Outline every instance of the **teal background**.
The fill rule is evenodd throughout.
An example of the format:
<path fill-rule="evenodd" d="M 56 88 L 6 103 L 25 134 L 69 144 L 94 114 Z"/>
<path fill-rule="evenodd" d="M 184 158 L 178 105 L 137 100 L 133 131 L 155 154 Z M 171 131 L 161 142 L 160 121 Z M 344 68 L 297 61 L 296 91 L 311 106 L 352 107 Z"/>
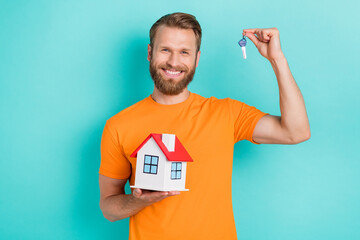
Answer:
<path fill-rule="evenodd" d="M 307 0 L 298 2 L 281 0 L 235 1 L 99 1 L 0 1 L 0 239 L 128 239 L 128 219 L 112 223 L 103 218 L 99 205 L 98 169 L 100 164 L 100 140 L 105 121 L 119 111 L 148 96 L 153 91 L 153 84 L 149 74 L 147 56 L 148 32 L 152 24 L 164 14 L 180 11 L 194 14 L 202 26 L 203 34 L 200 63 L 189 90 L 207 97 L 214 96 L 220 98 L 229 97 L 243 101 L 273 115 L 280 115 L 277 81 L 270 65 L 249 40 L 247 49 L 248 59 L 244 60 L 237 42 L 242 36 L 242 29 L 275 27 L 279 28 L 282 47 L 296 81 L 303 93 L 313 135 L 309 141 L 296 145 L 255 145 L 245 141 L 236 144 L 233 173 L 233 202 L 238 238 L 249 240 L 311 240 L 360 239 L 360 163 L 358 155 L 359 143 L 359 45 L 360 33 L 358 12 L 360 5 L 358 1 L 321 1 Z"/>

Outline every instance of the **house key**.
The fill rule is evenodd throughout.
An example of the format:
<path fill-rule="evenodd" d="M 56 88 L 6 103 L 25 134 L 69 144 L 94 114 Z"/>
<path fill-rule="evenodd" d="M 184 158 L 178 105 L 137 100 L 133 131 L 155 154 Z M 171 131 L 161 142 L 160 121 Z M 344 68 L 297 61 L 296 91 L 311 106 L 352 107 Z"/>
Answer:
<path fill-rule="evenodd" d="M 246 44 L 246 40 L 244 34 L 243 37 L 238 43 L 242 49 L 244 59 L 246 59 L 246 50 L 245 48 Z"/>

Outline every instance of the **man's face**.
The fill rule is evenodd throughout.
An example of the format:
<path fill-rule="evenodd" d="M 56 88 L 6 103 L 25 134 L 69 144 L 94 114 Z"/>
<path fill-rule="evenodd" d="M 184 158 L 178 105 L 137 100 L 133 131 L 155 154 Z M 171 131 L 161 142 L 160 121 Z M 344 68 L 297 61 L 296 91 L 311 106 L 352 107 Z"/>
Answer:
<path fill-rule="evenodd" d="M 176 95 L 182 92 L 192 80 L 195 73 L 195 69 L 198 65 L 200 55 L 200 51 L 196 53 L 196 40 L 195 35 L 192 29 L 185 29 L 173 28 L 165 26 L 160 26 L 157 31 L 154 41 L 153 49 L 152 50 L 149 44 L 148 49 L 148 59 L 150 62 L 150 73 L 156 88 L 165 95 Z"/>

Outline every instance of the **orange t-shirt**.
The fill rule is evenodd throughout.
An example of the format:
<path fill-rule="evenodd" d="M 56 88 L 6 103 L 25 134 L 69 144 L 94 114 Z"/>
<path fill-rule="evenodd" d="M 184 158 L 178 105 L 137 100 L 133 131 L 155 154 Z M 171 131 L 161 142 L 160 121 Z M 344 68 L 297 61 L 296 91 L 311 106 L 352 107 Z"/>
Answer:
<path fill-rule="evenodd" d="M 179 195 L 170 197 L 145 208 L 135 215 L 130 217 L 129 240 L 160 239 L 237 239 L 232 203 L 231 181 L 234 144 L 239 141 L 244 139 L 255 143 L 251 137 L 256 124 L 260 118 L 267 114 L 242 102 L 228 98 L 224 99 L 206 98 L 191 92 L 189 97 L 183 102 L 171 105 L 165 105 L 155 102 L 150 96 L 125 109 L 109 119 L 106 123 L 103 133 L 101 145 L 101 163 L 99 173 L 106 176 L 117 179 L 129 179 L 130 185 L 134 185 L 136 166 L 136 158 L 129 157 L 150 133 L 171 133 L 177 136 L 193 160 L 187 164 L 186 181 L 185 187 L 190 190 Z"/>

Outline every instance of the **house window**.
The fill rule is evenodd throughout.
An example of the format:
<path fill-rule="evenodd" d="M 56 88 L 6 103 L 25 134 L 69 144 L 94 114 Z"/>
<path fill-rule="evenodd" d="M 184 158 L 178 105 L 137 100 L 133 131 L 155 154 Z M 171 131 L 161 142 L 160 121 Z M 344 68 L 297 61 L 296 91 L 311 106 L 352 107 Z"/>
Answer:
<path fill-rule="evenodd" d="M 157 156 L 145 155 L 144 163 L 144 167 L 143 172 L 146 173 L 153 174 L 157 174 L 158 166 L 158 161 L 159 157 Z"/>
<path fill-rule="evenodd" d="M 171 179 L 173 180 L 177 179 L 181 179 L 181 174 L 182 162 L 173 162 L 171 168 Z"/>

